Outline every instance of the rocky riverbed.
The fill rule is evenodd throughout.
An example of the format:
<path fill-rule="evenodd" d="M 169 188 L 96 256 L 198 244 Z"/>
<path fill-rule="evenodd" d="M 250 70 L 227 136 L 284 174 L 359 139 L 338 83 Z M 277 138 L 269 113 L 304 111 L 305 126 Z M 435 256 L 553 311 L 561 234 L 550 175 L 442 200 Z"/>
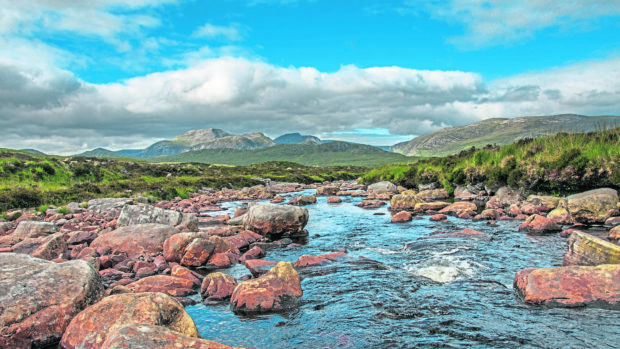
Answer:
<path fill-rule="evenodd" d="M 367 187 L 347 181 L 306 186 L 280 183 L 237 190 L 206 190 L 188 199 L 146 204 L 142 198 L 92 200 L 87 205 L 71 204 L 64 210 L 51 209 L 43 216 L 24 211 L 17 221 L 0 223 L 0 347 L 25 347 L 110 348 L 128 343 L 141 348 L 184 346 L 200 348 L 240 347 L 409 347 L 418 345 L 453 346 L 474 345 L 509 347 L 606 347 L 606 338 L 620 338 L 620 325 L 615 321 L 620 304 L 620 216 L 617 191 L 604 188 L 563 198 L 534 195 L 526 197 L 508 187 L 492 189 L 475 186 L 458 188 L 453 199 L 444 190 L 425 186 L 412 191 L 383 182 Z"/>

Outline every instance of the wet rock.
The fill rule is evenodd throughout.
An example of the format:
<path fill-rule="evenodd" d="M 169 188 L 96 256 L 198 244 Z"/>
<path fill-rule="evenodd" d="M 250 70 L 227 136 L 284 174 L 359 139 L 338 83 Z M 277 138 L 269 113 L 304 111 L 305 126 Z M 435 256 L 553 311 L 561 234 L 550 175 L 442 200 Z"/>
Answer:
<path fill-rule="evenodd" d="M 431 202 L 421 202 L 415 205 L 415 211 L 423 212 L 430 211 L 438 211 L 446 207 L 450 206 L 450 204 L 446 202 L 442 202 L 435 201 Z"/>
<path fill-rule="evenodd" d="M 618 196 L 617 191 L 609 188 L 603 188 L 585 192 L 578 194 L 572 195 L 567 198 L 568 205 L 568 209 L 575 222 L 592 224 L 593 223 L 604 223 L 613 213 L 617 212 Z"/>
<path fill-rule="evenodd" d="M 206 267 L 213 269 L 231 268 L 238 260 L 238 255 L 230 252 L 224 252 L 222 253 L 216 253 L 210 257 L 209 261 L 207 262 Z"/>
<path fill-rule="evenodd" d="M 375 200 L 363 200 L 363 201 L 356 205 L 355 206 L 366 209 L 374 209 L 379 208 L 387 204 L 383 201 Z"/>
<path fill-rule="evenodd" d="M 416 204 L 421 203 L 421 200 L 417 199 L 415 195 L 407 194 L 399 194 L 393 196 L 390 202 L 391 207 L 389 208 L 392 210 L 415 210 Z"/>
<path fill-rule="evenodd" d="M 447 193 L 445 189 L 433 189 L 431 190 L 426 190 L 419 192 L 416 196 L 417 199 L 429 202 L 445 199 L 449 198 L 449 194 Z"/>
<path fill-rule="evenodd" d="M 609 217 L 605 222 L 605 226 L 609 226 L 614 227 L 620 225 L 620 217 Z"/>
<path fill-rule="evenodd" d="M 432 235 L 428 238 L 466 238 L 470 237 L 479 238 L 484 238 L 489 237 L 484 233 L 480 232 L 470 228 L 467 228 L 463 230 L 462 231 L 444 234 L 442 233 Z"/>
<path fill-rule="evenodd" d="M 247 260 L 264 258 L 263 257 L 267 254 L 260 248 L 261 247 L 255 246 L 249 250 L 245 253 L 243 255 L 240 260 L 243 263 Z"/>
<path fill-rule="evenodd" d="M 574 222 L 569 212 L 566 208 L 555 208 L 547 214 L 547 218 L 559 225 L 570 225 L 574 223 Z"/>
<path fill-rule="evenodd" d="M 131 325 L 146 325 L 161 326 L 188 337 L 201 338 L 193 321 L 178 301 L 164 293 L 146 292 L 148 293 L 127 293 L 109 296 L 94 305 L 89 307 L 76 316 L 71 322 L 64 335 L 61 342 L 62 347 L 67 349 L 86 348 L 106 348 L 105 343 L 109 337 L 115 338 L 123 327 Z"/>
<path fill-rule="evenodd" d="M 301 287 L 300 277 L 291 264 L 287 262 L 280 262 L 267 273 L 261 277 L 239 283 L 235 289 L 231 297 L 231 310 L 236 313 L 246 314 L 276 312 L 290 309 L 296 307 L 303 294 Z"/>
<path fill-rule="evenodd" d="M 195 238 L 192 242 L 188 244 L 183 255 L 181 259 L 180 264 L 186 266 L 192 266 L 197 267 L 205 264 L 208 260 L 215 250 L 216 246 L 213 242 L 207 239 L 199 238 Z"/>
<path fill-rule="evenodd" d="M 342 250 L 337 252 L 326 254 L 319 255 L 315 256 L 309 255 L 302 255 L 298 260 L 293 263 L 293 267 L 297 269 L 302 268 L 318 266 L 323 265 L 347 254 L 345 250 Z"/>
<path fill-rule="evenodd" d="M 276 262 L 266 260 L 258 259 L 251 259 L 249 260 L 245 260 L 244 263 L 245 266 L 255 278 L 268 272 L 271 268 L 277 264 Z"/>
<path fill-rule="evenodd" d="M 22 348 L 51 346 L 59 341 L 72 318 L 78 314 L 81 310 L 103 298 L 103 286 L 96 271 L 85 261 L 72 261 L 59 264 L 36 258 L 24 254 L 2 253 L 0 259 L 0 348 Z"/>
<path fill-rule="evenodd" d="M 577 266 L 536 269 L 532 268 L 519 271 L 515 277 L 514 286 L 520 296 L 526 303 L 557 307 L 563 307 L 592 306 L 620 310 L 620 264 L 608 265 L 594 266 Z"/>
<path fill-rule="evenodd" d="M 325 186 L 317 188 L 316 193 L 317 196 L 331 196 L 336 195 L 336 194 L 340 189 L 339 187 L 335 186 Z"/>
<path fill-rule="evenodd" d="M 117 221 L 117 227 L 121 227 L 140 224 L 153 223 L 163 224 L 173 226 L 178 226 L 182 225 L 191 231 L 198 231 L 198 218 L 194 215 L 170 210 L 166 210 L 150 205 L 128 205 L 124 206 Z"/>
<path fill-rule="evenodd" d="M 519 231 L 527 231 L 528 234 L 537 235 L 552 233 L 561 231 L 562 229 L 555 223 L 551 220 L 545 217 L 537 215 L 532 215 L 523 223 L 519 226 Z"/>
<path fill-rule="evenodd" d="M 575 232 L 579 232 L 584 233 L 577 229 L 571 228 L 570 229 L 564 230 L 560 233 L 560 236 L 566 238 L 568 238 L 571 234 Z"/>
<path fill-rule="evenodd" d="M 189 270 L 189 269 L 179 265 L 174 265 L 171 270 L 171 276 L 179 277 L 190 281 L 193 283 L 194 287 L 200 287 L 200 286 L 202 282 L 202 277 L 198 274 Z"/>
<path fill-rule="evenodd" d="M 270 202 L 275 204 L 276 203 L 281 203 L 285 201 L 286 199 L 283 197 L 279 195 L 276 195 Z"/>
<path fill-rule="evenodd" d="M 288 204 L 290 205 L 301 206 L 315 204 L 317 201 L 316 196 L 312 195 L 307 195 L 309 196 L 299 196 L 289 200 Z"/>
<path fill-rule="evenodd" d="M 193 289 L 194 283 L 187 279 L 174 276 L 164 275 L 154 275 L 139 280 L 129 284 L 126 286 L 135 293 L 146 292 L 161 292 L 176 297 L 184 297 L 196 293 Z"/>
<path fill-rule="evenodd" d="M 401 223 L 408 222 L 412 220 L 413 215 L 411 212 L 407 211 L 402 211 L 392 216 L 391 221 L 393 223 Z"/>
<path fill-rule="evenodd" d="M 220 272 L 216 272 L 207 275 L 203 280 L 201 286 L 201 293 L 202 297 L 212 300 L 220 300 L 230 298 L 233 292 L 237 285 L 237 282 L 234 277 Z"/>
<path fill-rule="evenodd" d="M 447 218 L 447 216 L 443 214 L 434 214 L 436 215 L 432 215 L 429 219 L 431 221 L 437 221 L 446 220 Z"/>
<path fill-rule="evenodd" d="M 620 264 L 620 246 L 616 245 L 612 243 L 582 232 L 576 231 L 571 234 L 567 242 L 568 250 L 564 256 L 562 265 L 567 266 L 573 265 L 594 266 L 604 264 Z"/>
<path fill-rule="evenodd" d="M 341 203 L 342 201 L 343 200 L 336 196 L 332 196 L 327 199 L 327 203 L 333 203 L 331 204 L 337 203 Z"/>
<path fill-rule="evenodd" d="M 467 211 L 476 212 L 477 210 L 477 205 L 471 202 L 456 202 L 440 210 L 439 213 L 456 215 L 461 212 Z"/>
<path fill-rule="evenodd" d="M 375 183 L 367 187 L 367 189 L 368 193 L 379 194 L 398 194 L 398 191 L 397 186 L 390 182 L 384 181 L 382 182 Z"/>
<path fill-rule="evenodd" d="M 129 257 L 134 258 L 141 255 L 150 256 L 155 256 L 161 254 L 163 250 L 162 246 L 167 239 L 172 236 L 179 233 L 177 229 L 168 225 L 150 223 L 148 224 L 141 224 L 128 226 L 120 228 L 100 236 L 92 242 L 90 246 L 94 248 L 107 248 L 113 251 L 120 252 L 125 252 Z"/>
<path fill-rule="evenodd" d="M 240 250 L 248 248 L 252 244 L 259 241 L 263 241 L 266 239 L 260 235 L 250 231 L 244 230 L 233 236 L 227 238 L 227 240 L 230 244 L 235 246 L 236 248 Z"/>
<path fill-rule="evenodd" d="M 263 204 L 252 206 L 248 212 L 244 224 L 244 228 L 259 234 L 277 238 L 283 235 L 298 233 L 302 232 L 307 223 L 309 218 L 309 214 L 307 209 L 288 205 Z"/>
<path fill-rule="evenodd" d="M 181 233 L 175 234 L 166 239 L 163 245 L 163 255 L 167 262 L 180 262 L 184 255 L 186 251 L 187 246 L 192 243 L 194 239 L 199 238 L 209 239 L 209 234 L 199 233 L 185 232 Z"/>
<path fill-rule="evenodd" d="M 143 324 L 131 324 L 118 328 L 114 333 L 107 337 L 106 341 L 101 346 L 105 348 L 152 349 L 150 348 L 167 349 L 190 348 L 195 349 L 234 349 L 232 347 L 215 342 L 195 337 L 184 335 L 176 331 L 171 330 L 165 327 Z"/>

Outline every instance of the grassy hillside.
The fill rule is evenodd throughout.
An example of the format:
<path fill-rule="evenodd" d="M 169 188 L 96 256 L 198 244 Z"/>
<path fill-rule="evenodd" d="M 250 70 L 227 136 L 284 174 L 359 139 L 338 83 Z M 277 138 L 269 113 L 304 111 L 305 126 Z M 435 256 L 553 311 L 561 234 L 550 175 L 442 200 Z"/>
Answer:
<path fill-rule="evenodd" d="M 576 192 L 593 188 L 606 186 L 620 189 L 620 128 L 589 133 L 559 133 L 552 136 L 522 139 L 516 143 L 500 147 L 488 146 L 482 149 L 471 148 L 458 154 L 444 157 L 420 160 L 410 165 L 400 164 L 377 167 L 362 177 L 365 183 L 389 180 L 407 187 L 413 187 L 421 183 L 440 182 L 447 191 L 453 191 L 456 185 L 474 184 L 483 182 L 489 185 L 509 185 L 513 187 L 522 187 L 534 191 L 559 194 Z"/>
<path fill-rule="evenodd" d="M 144 195 L 159 199 L 169 199 L 177 196 L 187 197 L 189 193 L 205 187 L 219 188 L 228 187 L 237 188 L 260 184 L 254 177 L 268 178 L 278 181 L 309 183 L 327 180 L 346 179 L 356 179 L 368 169 L 349 166 L 317 168 L 286 162 L 273 162 L 241 167 L 211 165 L 195 163 L 151 163 L 143 161 L 108 159 L 93 159 L 82 157 L 63 157 L 39 155 L 26 152 L 6 149 L 0 149 L 0 212 L 15 208 L 36 207 L 49 204 L 65 204 L 72 201 L 82 201 L 98 197 L 118 197 L 138 195 Z"/>
<path fill-rule="evenodd" d="M 415 155 L 424 157 L 453 155 L 472 146 L 480 148 L 488 144 L 505 145 L 513 143 L 524 138 L 531 138 L 563 132 L 590 132 L 602 129 L 620 126 L 620 116 L 610 116 L 590 117 L 578 115 L 554 115 L 556 116 L 524 117 L 508 119 L 497 118 L 489 119 L 465 126 L 445 128 L 423 136 L 417 137 L 410 141 L 397 144 L 392 147 L 397 152 L 408 155 Z"/>
<path fill-rule="evenodd" d="M 397 154 L 384 151 L 372 146 L 342 142 L 331 142 L 326 144 L 314 145 L 297 144 L 285 145 L 279 145 L 263 149 L 254 150 L 208 149 L 188 152 L 172 156 L 149 158 L 153 161 L 168 162 L 194 162 L 236 165 L 246 165 L 271 161 L 288 161 L 310 166 L 334 166 L 339 165 L 362 166 L 370 167 L 397 162 L 406 162 L 412 159 L 401 154 Z"/>

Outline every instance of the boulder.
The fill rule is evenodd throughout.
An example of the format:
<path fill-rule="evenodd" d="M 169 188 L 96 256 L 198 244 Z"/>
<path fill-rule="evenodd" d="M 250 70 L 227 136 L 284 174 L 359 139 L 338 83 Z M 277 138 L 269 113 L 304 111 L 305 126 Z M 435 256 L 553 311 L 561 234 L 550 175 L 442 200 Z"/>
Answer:
<path fill-rule="evenodd" d="M 612 240 L 620 240 L 620 225 L 619 225 L 610 230 L 609 235 L 609 239 Z"/>
<path fill-rule="evenodd" d="M 407 194 L 399 194 L 393 196 L 390 202 L 391 207 L 389 208 L 392 210 L 415 210 L 416 204 L 421 203 L 423 200 L 417 199 L 415 195 Z"/>
<path fill-rule="evenodd" d="M 88 208 L 96 213 L 101 213 L 113 211 L 120 211 L 124 206 L 129 205 L 133 203 L 133 199 L 127 198 L 104 198 L 102 199 L 95 199 L 88 201 Z"/>
<path fill-rule="evenodd" d="M 447 216 L 443 214 L 435 214 L 437 215 L 433 215 L 428 219 L 431 221 L 439 221 L 446 220 L 447 218 Z"/>
<path fill-rule="evenodd" d="M 64 234 L 60 233 L 56 233 L 48 237 L 47 237 L 43 243 L 33 251 L 29 254 L 34 257 L 49 260 L 53 260 L 58 258 L 62 258 L 64 259 L 68 258 L 67 245 L 64 239 Z"/>
<path fill-rule="evenodd" d="M 332 196 L 327 199 L 327 203 L 341 203 L 342 201 L 342 199 L 336 196 Z"/>
<path fill-rule="evenodd" d="M 609 217 L 605 222 L 605 226 L 609 226 L 614 227 L 620 225 L 620 217 Z"/>
<path fill-rule="evenodd" d="M 317 201 L 316 196 L 312 195 L 307 195 L 309 196 L 299 196 L 291 199 L 288 203 L 289 205 L 302 206 L 306 205 L 315 204 Z"/>
<path fill-rule="evenodd" d="M 229 298 L 232 294 L 237 285 L 237 282 L 234 277 L 220 272 L 216 272 L 207 275 L 202 282 L 201 289 L 201 293 L 202 297 L 212 300 L 220 300 L 224 299 Z"/>
<path fill-rule="evenodd" d="M 162 349 L 177 349 L 181 348 L 204 349 L 234 349 L 232 347 L 215 342 L 191 336 L 185 335 L 162 326 L 157 326 L 146 324 L 128 324 L 117 329 L 107 337 L 105 341 L 100 347 L 105 348 L 147 349 L 155 348 Z"/>
<path fill-rule="evenodd" d="M 182 278 L 191 281 L 196 288 L 201 286 L 202 281 L 202 276 L 190 270 L 189 269 L 179 265 L 174 265 L 171 270 L 171 276 Z"/>
<path fill-rule="evenodd" d="M 449 195 L 445 189 L 432 189 L 430 190 L 426 190 L 422 191 L 417 194 L 416 193 L 416 198 L 423 201 L 430 202 L 449 198 Z"/>
<path fill-rule="evenodd" d="M 150 205 L 129 205 L 124 206 L 117 221 L 117 227 L 120 227 L 133 225 L 151 223 L 155 223 L 173 226 L 184 226 L 190 231 L 198 231 L 198 219 L 195 215 L 187 213 L 182 213 L 175 211 L 164 209 Z"/>
<path fill-rule="evenodd" d="M 186 266 L 192 266 L 197 267 L 206 264 L 209 258 L 213 253 L 216 247 L 215 243 L 207 239 L 201 238 L 195 238 L 192 242 L 188 244 L 183 255 L 181 259 L 180 264 Z"/>
<path fill-rule="evenodd" d="M 107 348 L 104 345 L 108 338 L 117 336 L 121 328 L 130 325 L 146 325 L 161 326 L 185 336 L 196 338 L 201 338 L 193 321 L 178 301 L 164 293 L 146 292 L 148 293 L 126 293 L 109 296 L 94 305 L 89 307 L 76 316 L 71 322 L 62 338 L 61 344 L 63 348 L 69 349 L 82 348 Z"/>
<path fill-rule="evenodd" d="M 402 211 L 392 216 L 391 221 L 393 223 L 402 223 L 411 221 L 413 217 L 412 213 L 408 211 Z"/>
<path fill-rule="evenodd" d="M 240 260 L 243 264 L 246 260 L 254 259 L 258 259 L 263 258 L 266 254 L 261 248 L 257 246 L 254 246 L 245 253 L 243 255 Z"/>
<path fill-rule="evenodd" d="M 416 204 L 414 210 L 417 211 L 421 212 L 432 211 L 438 211 L 449 206 L 450 206 L 450 204 L 446 202 L 433 201 L 431 202 L 421 202 Z"/>
<path fill-rule="evenodd" d="M 519 226 L 519 231 L 527 231 L 528 234 L 537 235 L 552 233 L 562 231 L 561 227 L 559 226 L 551 220 L 545 217 L 537 215 L 532 215 L 523 223 Z"/>
<path fill-rule="evenodd" d="M 341 251 L 325 254 L 313 256 L 311 255 L 303 255 L 298 258 L 298 260 L 293 263 L 293 267 L 297 269 L 299 268 L 312 267 L 322 265 L 328 263 L 337 259 L 338 258 L 346 255 L 346 250 L 341 250 Z"/>
<path fill-rule="evenodd" d="M 100 236 L 92 242 L 90 246 L 96 249 L 101 248 L 107 248 L 116 252 L 125 252 L 131 259 L 141 255 L 150 256 L 155 256 L 162 253 L 164 242 L 170 237 L 180 232 L 172 226 L 153 223 L 148 224 L 140 224 L 123 227 Z"/>
<path fill-rule="evenodd" d="M 5 246 L 10 246 L 16 244 L 25 239 L 30 238 L 36 238 L 45 237 L 58 232 L 57 228 L 55 224 L 49 222 L 29 221 L 21 221 L 18 225 L 14 232 L 12 234 L 0 237 L 0 247 Z"/>
<path fill-rule="evenodd" d="M 276 312 L 290 309 L 295 307 L 303 295 L 300 277 L 293 267 L 290 262 L 280 262 L 267 273 L 261 277 L 239 283 L 235 289 L 231 297 L 231 310 L 237 313 L 246 314 Z"/>
<path fill-rule="evenodd" d="M 197 238 L 209 238 L 208 234 L 203 233 L 187 232 L 175 234 L 166 239 L 163 245 L 163 255 L 167 262 L 180 262 L 184 255 L 186 251 L 186 247 L 191 243 Z"/>
<path fill-rule="evenodd" d="M 572 217 L 576 222 L 583 223 L 604 223 L 606 219 L 610 217 L 613 213 L 617 212 L 618 196 L 617 191 L 609 188 L 601 188 L 569 196 L 567 199 L 567 203 L 568 209 Z"/>
<path fill-rule="evenodd" d="M 29 256 L 25 254 L 1 253 L 0 261 L 0 348 L 23 348 L 52 346 L 60 340 L 72 318 L 85 308 L 97 302 L 103 297 L 104 289 L 98 274 L 86 261 L 72 261 L 59 264 Z"/>
<path fill-rule="evenodd" d="M 339 187 L 329 185 L 331 186 L 326 186 L 320 187 L 316 189 L 316 195 L 319 196 L 331 196 L 336 195 L 336 193 L 340 190 Z"/>
<path fill-rule="evenodd" d="M 574 223 L 574 222 L 569 212 L 566 208 L 561 208 L 559 207 L 554 209 L 547 214 L 547 218 L 551 220 L 555 223 L 559 225 L 570 225 Z"/>
<path fill-rule="evenodd" d="M 272 237 L 277 237 L 288 234 L 301 233 L 308 222 L 309 214 L 307 209 L 288 205 L 262 204 L 250 207 L 244 222 L 245 229 L 252 231 L 261 235 L 268 235 Z"/>
<path fill-rule="evenodd" d="M 556 307 L 563 307 L 592 306 L 620 310 L 620 264 L 608 265 L 594 266 L 576 266 L 538 269 L 531 268 L 522 270 L 515 274 L 514 286 L 517 292 L 526 303 Z"/>
<path fill-rule="evenodd" d="M 465 211 L 469 211 L 476 212 L 477 210 L 477 205 L 471 202 L 466 202 L 460 201 L 462 202 L 456 202 L 444 208 L 439 211 L 441 213 L 447 214 L 451 214 L 455 215 L 461 212 Z"/>
<path fill-rule="evenodd" d="M 382 182 L 375 183 L 369 186 L 368 185 L 367 191 L 368 193 L 379 194 L 398 194 L 398 191 L 397 186 L 390 182 L 384 181 Z"/>
<path fill-rule="evenodd" d="M 505 186 L 500 188 L 492 198 L 486 203 L 486 208 L 489 209 L 507 208 L 514 204 L 518 204 L 521 200 L 520 194 L 515 190 L 509 187 Z"/>
<path fill-rule="evenodd" d="M 165 275 L 154 275 L 139 280 L 129 284 L 127 286 L 131 291 L 136 293 L 145 292 L 161 292 L 176 297 L 184 297 L 196 293 L 193 289 L 194 285 L 193 281 L 180 277 Z"/>
<path fill-rule="evenodd" d="M 450 233 L 446 233 L 440 232 L 440 234 L 435 234 L 430 236 L 429 238 L 471 238 L 469 237 L 478 238 L 486 238 L 488 237 L 485 233 L 469 228 L 467 228 L 461 231 Z"/>
<path fill-rule="evenodd" d="M 594 266 L 604 264 L 620 264 L 620 246 L 579 231 L 574 231 L 569 237 L 567 242 L 569 250 L 565 253 L 562 265 L 567 266 L 573 265 Z"/>
<path fill-rule="evenodd" d="M 558 207 L 560 203 L 563 199 L 558 197 L 550 196 L 534 195 L 530 195 L 529 197 L 528 195 L 526 202 L 532 204 L 536 206 L 544 206 L 550 209 L 554 209 Z"/>
<path fill-rule="evenodd" d="M 266 260 L 258 259 L 251 259 L 249 260 L 245 260 L 244 263 L 245 267 L 249 270 L 254 277 L 260 276 L 268 272 L 271 268 L 277 264 L 276 262 Z"/>
<path fill-rule="evenodd" d="M 355 206 L 366 209 L 372 209 L 379 208 L 387 204 L 383 201 L 375 200 L 363 200 L 363 201 L 359 203 L 356 205 Z"/>

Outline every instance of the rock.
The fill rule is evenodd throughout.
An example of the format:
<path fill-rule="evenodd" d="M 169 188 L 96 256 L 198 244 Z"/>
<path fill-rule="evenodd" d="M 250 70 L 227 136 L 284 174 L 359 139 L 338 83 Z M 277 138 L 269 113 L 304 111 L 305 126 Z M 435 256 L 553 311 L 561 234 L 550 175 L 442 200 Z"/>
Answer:
<path fill-rule="evenodd" d="M 567 240 L 568 250 L 564 256 L 562 266 L 568 266 L 572 265 L 593 266 L 604 264 L 620 264 L 620 246 L 579 231 L 574 231 Z"/>
<path fill-rule="evenodd" d="M 163 255 L 167 262 L 180 262 L 184 255 L 186 251 L 186 247 L 191 243 L 197 238 L 202 238 L 209 239 L 209 234 L 190 232 L 181 233 L 175 234 L 166 239 L 163 245 Z"/>
<path fill-rule="evenodd" d="M 98 237 L 98 234 L 93 231 L 74 231 L 70 233 L 69 232 L 69 237 L 67 240 L 67 244 L 72 245 L 76 245 L 85 243 L 89 244 L 93 241 Z"/>
<path fill-rule="evenodd" d="M 577 266 L 536 269 L 532 268 L 519 271 L 515 276 L 514 285 L 517 292 L 526 303 L 557 307 L 573 307 L 590 305 L 597 307 L 620 310 L 620 264 L 613 265 L 585 266 Z"/>
<path fill-rule="evenodd" d="M 560 236 L 566 238 L 567 238 L 573 233 L 577 231 L 581 232 L 580 230 L 572 228 L 569 229 L 565 230 L 563 230 L 560 234 Z"/>
<path fill-rule="evenodd" d="M 375 200 L 363 200 L 363 201 L 356 205 L 355 206 L 366 209 L 374 209 L 379 208 L 387 204 L 383 201 Z"/>
<path fill-rule="evenodd" d="M 124 206 L 132 204 L 133 200 L 129 198 L 104 198 L 102 199 L 95 199 L 88 201 L 89 210 L 91 210 L 97 213 L 101 213 L 113 211 L 120 211 Z"/>
<path fill-rule="evenodd" d="M 527 231 L 528 234 L 537 235 L 552 233 L 561 231 L 563 229 L 556 224 L 551 220 L 545 217 L 537 215 L 532 215 L 523 223 L 519 226 L 519 231 Z"/>
<path fill-rule="evenodd" d="M 281 203 L 285 201 L 285 198 L 280 195 L 276 195 L 270 202 L 275 204 L 276 203 Z"/>
<path fill-rule="evenodd" d="M 64 237 L 63 233 L 56 233 L 44 239 L 46 240 L 36 249 L 29 254 L 34 257 L 49 260 L 53 260 L 59 258 L 68 258 L 67 247 Z"/>
<path fill-rule="evenodd" d="M 444 234 L 438 234 L 432 235 L 428 238 L 466 238 L 470 237 L 479 238 L 484 238 L 488 237 L 487 235 L 479 231 L 469 228 L 467 228 L 463 230 L 462 231 Z M 439 232 L 442 233 L 444 232 Z"/>
<path fill-rule="evenodd" d="M 314 256 L 310 255 L 302 255 L 298 260 L 293 263 L 293 267 L 297 269 L 297 268 L 301 268 L 319 266 L 335 260 L 338 258 L 346 255 L 346 250 L 342 250 L 337 252 L 326 254 Z"/>
<path fill-rule="evenodd" d="M 474 191 L 469 190 L 469 188 L 461 186 L 457 186 L 455 189 L 454 194 L 455 200 L 457 200 L 468 201 L 477 199 L 479 196 L 477 192 L 472 192 Z"/>
<path fill-rule="evenodd" d="M 229 298 L 232 294 L 237 285 L 237 282 L 234 277 L 220 272 L 216 272 L 207 275 L 203 280 L 201 287 L 201 293 L 202 297 L 212 300 L 220 300 Z"/>
<path fill-rule="evenodd" d="M 138 325 L 146 325 L 161 326 L 186 336 L 200 338 L 198 331 L 193 321 L 178 301 L 164 293 L 146 292 L 148 293 L 127 293 L 109 296 L 94 305 L 89 307 L 76 316 L 71 322 L 62 338 L 61 345 L 65 349 L 88 348 L 106 348 L 104 344 L 109 336 L 113 338 L 118 335 L 120 329 L 133 324 Z"/>
<path fill-rule="evenodd" d="M 569 196 L 567 199 L 569 212 L 575 221 L 581 223 L 604 223 L 606 219 L 610 217 L 612 213 L 617 212 L 618 195 L 616 190 L 608 188 L 601 188 Z"/>
<path fill-rule="evenodd" d="M 193 283 L 194 287 L 200 287 L 200 286 L 202 282 L 202 277 L 198 274 L 182 266 L 178 265 L 174 265 L 171 270 L 171 276 L 179 277 L 190 281 Z"/>
<path fill-rule="evenodd" d="M 443 214 L 435 214 L 437 215 L 433 215 L 428 219 L 431 221 L 437 221 L 446 220 L 447 218 L 447 216 Z"/>
<path fill-rule="evenodd" d="M 198 231 L 198 219 L 194 214 L 182 213 L 176 211 L 168 210 L 149 205 L 128 205 L 124 206 L 117 221 L 117 227 L 127 226 L 140 224 L 153 223 L 163 224 L 173 226 L 178 226 L 182 225 L 191 231 Z"/>
<path fill-rule="evenodd" d="M 287 262 L 280 262 L 267 273 L 261 277 L 239 283 L 235 289 L 231 297 L 231 310 L 236 313 L 246 314 L 274 312 L 287 310 L 295 307 L 303 295 L 301 287 L 300 277 L 291 264 Z"/>
<path fill-rule="evenodd" d="M 332 196 L 327 199 L 327 203 L 341 203 L 342 201 L 342 199 L 336 196 Z"/>
<path fill-rule="evenodd" d="M 223 252 L 221 253 L 216 253 L 210 257 L 209 261 L 207 262 L 206 267 L 213 269 L 229 268 L 238 261 L 238 256 L 230 252 Z"/>
<path fill-rule="evenodd" d="M 96 248 L 108 248 L 113 251 L 120 252 L 125 252 L 129 257 L 134 258 L 141 255 L 150 256 L 156 256 L 162 253 L 164 242 L 170 237 L 180 232 L 177 229 L 168 225 L 151 223 L 147 224 L 140 224 L 123 227 L 100 236 L 91 243 L 90 247 Z"/>
<path fill-rule="evenodd" d="M 614 227 L 620 225 L 620 217 L 609 217 L 605 222 L 605 226 L 609 226 Z"/>
<path fill-rule="evenodd" d="M 309 218 L 309 214 L 307 209 L 288 205 L 260 204 L 251 207 L 248 212 L 244 224 L 244 229 L 252 231 L 261 235 L 267 235 L 273 238 L 278 238 L 283 235 L 287 235 L 302 232 L 307 223 Z"/>
<path fill-rule="evenodd" d="M 393 223 L 402 223 L 411 221 L 413 217 L 413 213 L 406 211 L 402 211 L 392 216 L 391 221 Z"/>
<path fill-rule="evenodd" d="M 119 328 L 109 335 L 101 347 L 106 348 L 148 349 L 154 348 L 163 349 L 176 349 L 181 348 L 204 349 L 234 349 L 232 347 L 215 342 L 191 336 L 187 336 L 164 327 L 144 324 L 129 324 Z"/>
<path fill-rule="evenodd" d="M 244 263 L 245 267 L 249 270 L 254 277 L 257 277 L 266 273 L 274 266 L 278 263 L 266 260 L 258 259 L 251 259 L 249 260 L 245 260 Z"/>
<path fill-rule="evenodd" d="M 389 208 L 392 210 L 415 210 L 416 204 L 423 202 L 419 199 L 417 199 L 415 195 L 405 194 L 399 194 L 393 196 L 390 202 L 391 207 Z"/>
<path fill-rule="evenodd" d="M 261 247 L 255 246 L 249 250 L 245 253 L 243 255 L 240 260 L 243 263 L 247 260 L 264 258 L 263 257 L 267 254 L 260 248 Z"/>
<path fill-rule="evenodd" d="M 534 195 L 530 195 L 525 202 L 533 204 L 537 206 L 544 206 L 550 208 L 548 209 L 553 209 L 557 208 L 560 203 L 561 200 L 563 200 L 562 198 L 550 196 Z"/>
<path fill-rule="evenodd" d="M 398 191 L 397 186 L 390 182 L 384 181 L 382 182 L 375 183 L 367 187 L 367 189 L 368 193 L 379 194 L 398 194 Z"/>
<path fill-rule="evenodd" d="M 312 195 L 307 195 L 309 196 L 299 196 L 289 200 L 288 204 L 291 205 L 300 206 L 314 204 L 317 202 L 316 196 Z"/>
<path fill-rule="evenodd" d="M 432 211 L 438 211 L 447 207 L 451 205 L 450 204 L 446 202 L 440 202 L 434 201 L 432 202 L 421 202 L 416 204 L 414 210 L 417 211 L 421 212 Z"/>
<path fill-rule="evenodd" d="M 34 238 L 45 237 L 58 232 L 57 228 L 55 224 L 49 222 L 29 221 L 21 221 L 18 225 L 14 232 L 12 234 L 0 237 L 0 246 L 10 246 L 16 244 L 21 241 L 28 238 Z"/>
<path fill-rule="evenodd" d="M 23 348 L 52 346 L 58 342 L 73 317 L 88 306 L 99 301 L 103 296 L 103 286 L 96 271 L 85 261 L 71 261 L 59 264 L 36 258 L 24 254 L 2 253 L 0 259 L 0 348 Z"/>
<path fill-rule="evenodd" d="M 422 191 L 417 194 L 416 193 L 416 198 L 423 201 L 430 202 L 439 200 L 449 198 L 449 194 L 447 193 L 445 189 L 432 189 L 430 190 L 426 190 Z"/>
<path fill-rule="evenodd" d="M 521 201 L 521 197 L 517 191 L 512 189 L 506 186 L 500 188 L 492 198 L 487 202 L 486 207 L 488 209 L 508 208 L 510 205 L 517 204 Z"/>
<path fill-rule="evenodd" d="M 339 187 L 335 186 L 324 186 L 316 189 L 316 195 L 319 196 L 331 196 L 336 195 L 336 193 L 340 190 Z"/>
<path fill-rule="evenodd" d="M 444 208 L 439 211 L 440 213 L 449 214 L 457 214 L 464 211 L 469 211 L 476 212 L 477 210 L 477 205 L 471 202 L 456 202 Z"/>
<path fill-rule="evenodd" d="M 216 246 L 213 242 L 207 239 L 200 238 L 196 238 L 190 243 L 187 246 L 180 262 L 181 265 L 188 266 L 192 266 L 197 267 L 206 264 L 206 263 L 215 250 Z"/>
<path fill-rule="evenodd" d="M 559 225 L 572 225 L 574 222 L 570 214 L 567 209 L 563 208 L 555 208 L 547 214 L 547 218 L 551 220 L 555 223 Z"/>
<path fill-rule="evenodd" d="M 180 277 L 165 275 L 154 275 L 139 280 L 129 284 L 126 286 L 135 293 L 146 292 L 161 292 L 176 297 L 184 297 L 196 293 L 193 289 L 194 285 L 194 282 Z"/>
<path fill-rule="evenodd" d="M 609 235 L 609 239 L 612 240 L 620 240 L 620 225 L 610 230 Z"/>

